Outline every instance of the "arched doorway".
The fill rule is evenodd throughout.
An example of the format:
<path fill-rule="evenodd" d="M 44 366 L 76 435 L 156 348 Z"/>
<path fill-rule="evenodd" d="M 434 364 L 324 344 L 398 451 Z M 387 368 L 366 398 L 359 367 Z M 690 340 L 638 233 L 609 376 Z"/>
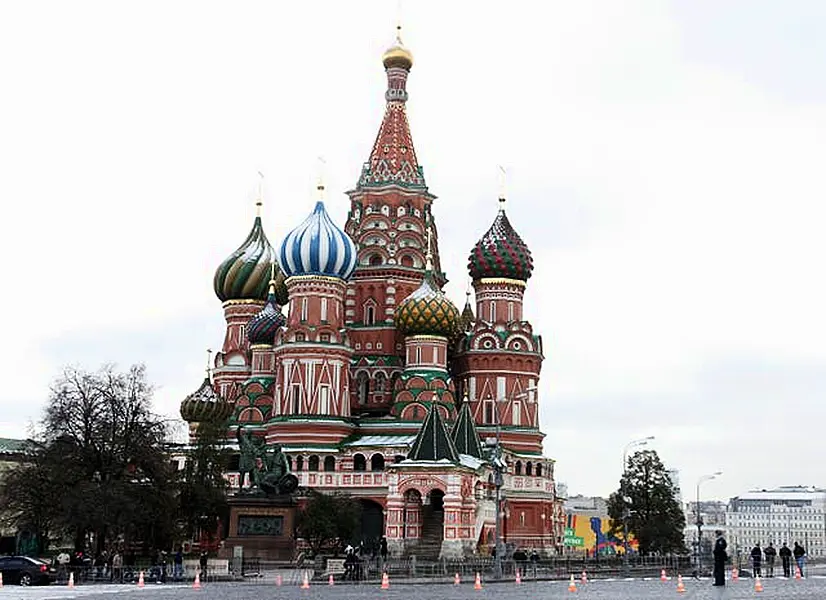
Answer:
<path fill-rule="evenodd" d="M 434 512 L 444 512 L 444 492 L 438 489 L 434 489 L 429 493 L 430 501 L 430 506 Z"/>
<path fill-rule="evenodd" d="M 369 555 L 374 547 L 378 553 L 378 544 L 380 539 L 384 534 L 384 511 L 382 505 L 372 500 L 366 499 L 360 499 L 362 509 L 361 514 L 360 538 L 358 541 L 362 542 Z"/>
<path fill-rule="evenodd" d="M 405 543 L 405 555 L 416 555 L 419 560 L 439 560 L 444 534 L 444 492 L 439 489 L 432 489 L 423 498 L 421 493 L 417 490 L 411 489 L 405 493 L 405 512 L 406 526 L 413 535 L 409 535 Z"/>

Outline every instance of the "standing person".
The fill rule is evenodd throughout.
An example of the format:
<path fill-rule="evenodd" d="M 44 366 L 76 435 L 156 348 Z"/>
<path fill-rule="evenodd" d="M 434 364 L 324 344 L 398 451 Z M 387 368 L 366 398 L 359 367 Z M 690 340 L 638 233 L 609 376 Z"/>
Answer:
<path fill-rule="evenodd" d="M 762 576 L 761 568 L 762 556 L 762 551 L 759 542 L 755 544 L 755 545 L 751 551 L 751 555 L 753 567 L 753 574 L 755 577 Z"/>
<path fill-rule="evenodd" d="M 386 537 L 382 536 L 380 540 L 380 553 L 382 564 L 382 568 L 386 562 L 388 553 L 388 545 Z"/>
<path fill-rule="evenodd" d="M 793 552 L 794 558 L 800 573 L 800 577 L 804 577 L 804 570 L 805 558 L 806 552 L 803 546 L 798 543 L 800 542 L 795 542 Z"/>
<path fill-rule="evenodd" d="M 111 577 L 112 581 L 119 583 L 123 583 L 123 558 L 119 550 L 115 550 L 114 554 L 112 558 L 112 570 Z"/>
<path fill-rule="evenodd" d="M 530 554 L 530 560 L 532 567 L 534 578 L 536 578 L 537 574 L 537 568 L 540 557 L 535 548 L 533 548 Z"/>
<path fill-rule="evenodd" d="M 200 571 L 200 578 L 205 579 L 207 575 L 208 555 L 206 551 L 202 551 L 200 557 L 199 561 Z"/>
<path fill-rule="evenodd" d="M 718 530 L 714 533 L 717 535 L 713 551 L 713 557 L 714 565 L 713 569 L 714 577 L 714 586 L 725 586 L 725 564 L 728 558 L 726 550 L 727 548 L 727 543 L 721 530 Z"/>
<path fill-rule="evenodd" d="M 766 561 L 767 571 L 767 575 L 769 578 L 773 577 L 774 565 L 775 559 L 777 552 L 773 545 L 771 541 L 765 549 L 764 548 L 764 553 Z"/>
<path fill-rule="evenodd" d="M 179 546 L 174 556 L 173 579 L 178 580 L 183 577 L 183 550 L 182 546 Z"/>
<path fill-rule="evenodd" d="M 784 577 L 789 578 L 790 576 L 790 565 L 792 553 L 788 547 L 786 542 L 783 542 L 782 546 L 779 552 L 781 559 L 784 575 Z"/>

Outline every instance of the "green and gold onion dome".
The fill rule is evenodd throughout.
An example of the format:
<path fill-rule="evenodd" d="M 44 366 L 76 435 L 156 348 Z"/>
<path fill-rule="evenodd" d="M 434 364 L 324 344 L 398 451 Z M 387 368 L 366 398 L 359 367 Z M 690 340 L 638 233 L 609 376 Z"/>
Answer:
<path fill-rule="evenodd" d="M 229 418 L 233 410 L 233 405 L 216 394 L 208 375 L 199 388 L 183 400 L 180 407 L 181 417 L 188 422 L 206 422 L 221 423 Z"/>
<path fill-rule="evenodd" d="M 243 244 L 221 263 L 215 273 L 213 284 L 215 293 L 222 302 L 237 300 L 251 300 L 266 301 L 268 293 L 268 284 L 274 264 L 275 266 L 276 300 L 281 306 L 288 302 L 288 293 L 284 282 L 285 278 L 276 259 L 276 252 L 270 244 L 264 232 L 260 215 L 258 215 L 249 234 Z"/>
<path fill-rule="evenodd" d="M 461 316 L 457 308 L 445 295 L 434 281 L 432 270 L 428 269 L 421 285 L 399 304 L 395 310 L 394 321 L 397 328 L 406 336 L 421 335 L 430 335 L 448 338 L 454 338 L 461 329 Z"/>

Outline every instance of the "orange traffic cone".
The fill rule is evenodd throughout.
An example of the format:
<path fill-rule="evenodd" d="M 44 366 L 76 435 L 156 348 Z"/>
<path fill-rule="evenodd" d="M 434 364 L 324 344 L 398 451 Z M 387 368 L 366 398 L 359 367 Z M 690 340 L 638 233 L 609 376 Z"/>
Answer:
<path fill-rule="evenodd" d="M 301 589 L 309 589 L 310 587 L 308 575 L 306 571 L 305 571 L 302 584 L 301 585 Z"/>
<path fill-rule="evenodd" d="M 731 577 L 732 581 L 738 581 L 739 579 L 739 570 L 735 567 L 732 568 Z"/>
<path fill-rule="evenodd" d="M 587 573 L 585 569 L 583 569 L 581 576 L 581 584 L 587 584 L 588 582 Z"/>
<path fill-rule="evenodd" d="M 574 576 L 575 575 L 571 574 L 568 589 L 569 592 L 576 592 L 577 590 L 576 582 L 575 581 Z"/>
<path fill-rule="evenodd" d="M 665 568 L 661 570 L 660 579 L 662 582 L 666 582 L 668 579 Z"/>
<path fill-rule="evenodd" d="M 276 577 L 276 586 L 281 586 L 283 581 L 282 580 L 282 576 L 279 574 L 277 574 Z"/>
<path fill-rule="evenodd" d="M 760 576 L 758 574 L 755 578 L 754 591 L 757 592 L 761 592 L 763 591 L 763 587 Z"/>
<path fill-rule="evenodd" d="M 477 571 L 474 585 L 474 589 L 477 590 L 481 590 L 482 588 L 481 580 L 479 572 L 478 573 Z"/>
<path fill-rule="evenodd" d="M 386 571 L 382 573 L 381 588 L 381 589 L 386 590 L 390 588 L 389 577 Z"/>
<path fill-rule="evenodd" d="M 74 574 L 72 573 L 71 572 L 69 578 L 68 582 L 68 586 L 69 588 L 73 588 L 75 587 L 74 580 Z"/>
<path fill-rule="evenodd" d="M 681 575 L 678 575 L 678 581 L 676 590 L 678 593 L 682 593 L 686 591 L 686 589 Z"/>
<path fill-rule="evenodd" d="M 333 586 L 335 585 L 333 573 L 332 575 L 332 572 L 329 576 L 328 583 L 329 586 Z"/>
<path fill-rule="evenodd" d="M 460 585 L 461 581 L 460 576 L 458 572 L 456 572 L 454 578 L 454 585 Z"/>
<path fill-rule="evenodd" d="M 795 574 L 794 578 L 797 580 L 798 580 L 802 579 L 802 575 L 799 566 L 796 566 L 795 569 Z"/>
<path fill-rule="evenodd" d="M 196 571 L 195 578 L 193 584 L 193 589 L 201 589 L 200 575 L 200 571 Z"/>
<path fill-rule="evenodd" d="M 145 586 L 144 577 L 144 572 L 140 570 L 137 585 L 139 588 L 143 588 Z"/>
<path fill-rule="evenodd" d="M 519 569 L 516 569 L 515 578 L 515 583 L 518 585 L 522 583 Z"/>

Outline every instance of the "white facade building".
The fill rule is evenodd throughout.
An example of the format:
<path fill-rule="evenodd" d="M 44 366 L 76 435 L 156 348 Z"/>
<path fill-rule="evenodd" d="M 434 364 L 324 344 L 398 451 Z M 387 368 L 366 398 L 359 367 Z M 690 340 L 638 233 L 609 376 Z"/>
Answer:
<path fill-rule="evenodd" d="M 771 541 L 777 549 L 785 541 L 791 549 L 795 541 L 801 543 L 812 558 L 826 556 L 826 489 L 798 486 L 791 486 L 765 490 L 757 490 L 732 498 L 729 502 L 726 513 L 726 527 L 730 549 L 745 554 L 758 542 L 763 548 Z"/>

